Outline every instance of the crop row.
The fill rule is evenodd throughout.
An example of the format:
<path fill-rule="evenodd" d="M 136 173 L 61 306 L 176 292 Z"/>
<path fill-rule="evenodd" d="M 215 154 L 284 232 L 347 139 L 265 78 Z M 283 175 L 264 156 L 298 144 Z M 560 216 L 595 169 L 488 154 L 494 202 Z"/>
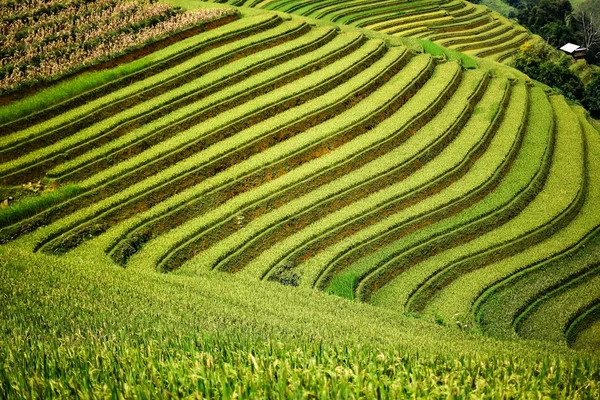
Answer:
<path fill-rule="evenodd" d="M 265 14 L 250 18 L 244 18 L 203 34 L 193 36 L 130 64 L 126 64 L 114 80 L 108 82 L 97 88 L 93 88 L 46 109 L 38 110 L 9 123 L 2 125 L 2 133 L 7 134 L 17 131 L 35 124 L 35 129 L 26 130 L 32 135 L 48 131 L 85 116 L 97 109 L 108 106 L 122 97 L 131 93 L 131 86 L 140 91 L 152 86 L 139 85 L 139 82 L 184 62 L 200 53 L 271 28 L 281 23 L 281 19 L 275 15 Z M 154 81 L 149 81 L 150 84 L 158 84 Z M 106 95 L 113 93 L 112 97 Z M 104 96 L 102 100 L 97 99 Z"/>
<path fill-rule="evenodd" d="M 348 94 L 341 87 L 339 92 L 327 92 L 347 80 L 354 74 L 367 67 L 381 57 L 385 49 L 379 41 L 370 41 L 353 53 L 321 70 L 317 71 L 279 89 L 256 98 L 231 110 L 225 114 L 220 114 L 204 123 L 181 132 L 177 135 L 82 182 L 81 186 L 99 192 L 104 197 L 127 187 L 132 183 L 139 181 L 139 176 L 149 176 L 164 170 L 168 166 L 185 160 L 206 146 L 209 148 L 202 153 L 205 161 L 194 165 L 192 169 L 178 174 L 179 186 L 169 185 L 170 190 L 160 189 L 161 197 L 167 197 L 175 190 L 180 190 L 209 176 L 216 170 L 222 169 L 251 153 L 244 154 L 240 149 L 246 144 L 252 143 L 257 151 L 271 141 L 283 140 L 284 136 L 292 134 L 307 123 L 317 123 L 319 118 L 326 118 L 327 114 L 319 116 L 319 112 L 332 112 L 332 108 L 345 106 L 339 100 Z M 361 89 L 369 91 L 365 83 L 375 84 L 376 80 L 372 82 L 364 74 L 360 76 L 367 81 L 356 88 L 360 78 L 344 85 L 351 91 Z M 313 100 L 304 107 L 295 107 L 282 117 L 269 120 L 270 117 L 282 112 L 290 106 L 303 104 L 316 97 L 322 101 Z M 259 123 L 261 129 L 253 127 L 252 134 L 245 135 L 238 132 Z M 155 178 L 152 188 L 157 189 L 167 183 Z M 237 155 L 233 157 L 226 155 L 232 152 Z M 146 196 L 150 196 L 148 187 L 145 191 Z M 328 95 L 327 102 L 320 97 Z M 169 176 L 172 181 L 177 176 Z M 95 188 L 101 184 L 103 188 Z M 98 192 L 94 197 L 98 200 Z"/>
<path fill-rule="evenodd" d="M 36 135 L 32 138 L 29 132 L 11 135 L 2 141 L 3 150 L 0 154 L 8 159 L 43 146 L 52 143 L 59 137 L 63 139 L 81 130 L 87 132 L 95 126 L 101 125 L 104 132 L 118 128 L 122 130 L 130 130 L 167 113 L 208 95 L 219 89 L 265 69 L 266 62 L 270 60 L 273 66 L 285 61 L 296 54 L 312 50 L 333 37 L 333 30 L 321 30 L 314 31 L 276 47 L 270 51 L 262 51 L 245 57 L 237 62 L 233 62 L 226 70 L 219 68 L 220 75 L 212 73 L 210 81 L 206 79 L 206 74 L 167 92 L 160 95 L 154 94 L 161 91 L 160 85 L 151 91 L 147 91 L 137 94 L 138 98 L 151 98 L 138 104 L 130 97 L 116 103 L 127 110 L 113 115 L 107 109 L 97 110 L 89 113 L 84 120 L 69 122 L 56 129 Z M 212 59 L 219 58 L 224 54 L 232 54 L 237 50 L 224 45 L 225 48 L 207 52 L 202 55 L 205 68 Z M 94 136 L 90 134 L 82 136 Z M 116 106 L 111 109 L 117 110 Z M 238 70 L 234 68 L 239 65 Z"/>
<path fill-rule="evenodd" d="M 473 54 L 480 58 L 486 57 L 490 57 L 499 53 L 514 52 L 515 49 L 517 49 L 525 42 L 529 39 L 529 34 L 525 31 L 521 31 L 518 35 L 514 36 L 511 40 L 502 42 L 492 41 L 490 46 L 481 51 L 475 50 L 470 50 L 465 52 L 468 54 Z"/>
<path fill-rule="evenodd" d="M 528 37 L 507 20 L 493 14 L 486 8 L 460 0 L 448 1 L 444 0 L 404 1 L 399 2 L 386 0 L 373 1 L 336 0 L 332 1 L 258 1 L 234 3 L 229 4 L 249 6 L 292 13 L 342 24 L 352 25 L 380 31 L 389 34 L 415 37 L 435 41 L 450 42 L 446 39 L 455 38 L 463 50 L 470 50 L 480 57 L 489 57 L 499 61 L 510 56 Z M 505 36 L 498 40 L 499 33 Z"/>
<path fill-rule="evenodd" d="M 191 11 L 177 10 L 166 4 L 115 1 L 110 3 L 103 9 L 89 9 L 88 4 L 80 3 L 81 8 L 63 9 L 54 14 L 44 14 L 36 18 L 25 17 L 2 24 L 2 58 L 0 64 L 0 91 L 12 91 L 25 85 L 45 80 L 55 79 L 80 68 L 85 65 L 95 64 L 102 60 L 178 31 L 190 28 L 202 22 L 226 16 L 231 11 L 224 9 L 206 9 Z"/>
<path fill-rule="evenodd" d="M 493 119 L 495 123 L 491 124 L 488 129 L 492 137 L 483 147 L 474 152 L 467 172 L 462 175 L 458 175 L 447 188 L 436 193 L 427 199 L 423 199 L 413 212 L 419 212 L 418 217 L 411 220 L 409 224 L 405 224 L 394 239 L 415 231 L 415 226 L 425 227 L 470 206 L 494 188 L 510 168 L 515 156 L 519 151 L 522 140 L 522 119 L 505 119 L 503 114 L 519 115 L 519 109 L 523 107 L 522 101 L 528 101 L 524 88 L 517 88 L 516 93 L 511 96 L 508 104 L 502 103 L 502 112 L 498 113 Z M 454 241 L 444 236 L 443 240 L 422 246 L 413 254 L 405 256 L 401 253 L 372 265 L 366 270 L 359 274 L 363 279 L 358 280 L 356 289 L 359 297 L 363 299 L 370 299 L 372 288 L 381 287 L 381 278 L 390 279 L 423 259 L 424 255 L 432 255 Z M 417 211 L 428 203 L 432 206 L 425 213 Z M 386 241 L 393 239 L 388 237 Z"/>
<path fill-rule="evenodd" d="M 256 257 L 259 253 L 273 245 L 280 249 L 280 242 L 288 236 L 341 207 L 346 204 L 358 201 L 371 193 L 389 185 L 410 173 L 415 167 L 401 164 L 394 150 L 386 154 L 381 154 L 379 158 L 353 171 L 347 171 L 344 176 L 310 191 L 314 187 L 303 187 L 294 200 L 245 224 L 244 229 L 236 232 L 237 251 L 229 248 L 225 251 L 230 254 L 214 267 L 225 270 L 240 269 Z M 432 78 L 400 111 L 408 122 L 417 117 L 426 120 L 431 113 L 428 109 L 438 101 L 442 101 L 442 106 L 447 96 L 441 89 L 452 93 L 460 77 L 457 64 L 440 66 Z M 398 124 L 397 118 L 392 117 L 388 120 L 396 120 L 396 131 L 402 132 L 407 124 Z M 386 125 L 387 120 L 373 131 L 377 131 Z M 377 133 L 372 131 L 370 135 Z M 252 232 L 248 232 L 252 226 Z"/>
<path fill-rule="evenodd" d="M 143 104 L 137 109 L 129 110 L 121 121 L 121 112 L 112 118 L 108 118 L 123 107 L 130 107 L 139 103 L 148 96 L 152 97 L 163 92 L 177 87 L 187 80 L 194 79 L 223 64 L 232 61 L 232 57 L 226 50 L 233 50 L 235 60 L 235 49 L 227 49 L 231 46 L 243 49 L 257 45 L 262 47 L 276 44 L 306 33 L 308 26 L 300 22 L 289 22 L 264 33 L 240 40 L 213 51 L 217 53 L 213 61 L 209 55 L 203 55 L 142 81 L 141 84 L 152 87 L 138 92 L 133 84 L 124 91 L 134 92 L 129 96 L 125 93 L 121 93 L 122 97 L 91 117 L 86 117 L 90 123 L 97 121 L 96 125 L 101 125 L 102 129 L 93 130 L 93 127 L 79 131 L 77 126 L 67 133 L 60 129 L 57 135 L 64 135 L 72 132 L 76 133 L 54 144 L 55 134 L 41 136 L 42 143 L 50 145 L 30 153 L 15 160 L 9 161 L 0 165 L 0 169 L 3 173 L 2 180 L 6 183 L 13 183 L 29 179 L 40 178 L 40 173 L 61 162 L 61 155 L 71 148 L 95 138 L 93 133 L 87 132 L 91 129 L 98 135 L 138 115 L 146 109 Z M 3 147 L 7 146 L 24 137 L 28 137 L 29 132 L 17 132 L 2 143 Z M 172 101 L 177 99 L 170 98 L 166 101 Z"/>
<path fill-rule="evenodd" d="M 514 258 L 513 263 L 518 263 L 522 266 L 516 270 L 507 269 L 487 272 L 496 276 L 496 282 L 477 299 L 474 307 L 474 312 L 483 329 L 491 334 L 503 337 L 515 336 L 514 325 L 518 325 L 524 314 L 538 298 L 550 291 L 557 290 L 571 280 L 587 272 L 598 263 L 596 247 L 598 242 L 597 228 L 600 223 L 600 218 L 596 212 L 600 199 L 600 195 L 595 171 L 598 167 L 597 134 L 586 121 L 584 115 L 579 115 L 588 141 L 588 168 L 589 184 L 586 199 L 580 212 L 569 225 L 539 245 Z"/>
<path fill-rule="evenodd" d="M 302 61 L 306 64 L 311 65 L 311 61 L 316 61 L 313 57 L 317 57 L 317 59 L 321 57 L 326 61 L 334 60 L 339 56 L 344 56 L 347 50 L 351 50 L 356 48 L 356 44 L 360 44 L 360 35 L 352 34 L 348 34 L 346 35 L 342 35 L 336 42 L 324 47 L 323 51 L 318 50 L 306 55 L 298 61 Z M 108 178 L 100 180 L 102 182 L 106 182 L 111 180 L 110 176 L 116 177 L 120 174 L 111 174 Z M 278 72 L 282 72 L 286 71 L 286 67 L 283 65 L 275 68 L 275 70 L 279 69 Z M 98 181 L 89 185 L 85 185 L 86 189 L 90 189 L 97 185 Z M 294 68 L 297 67 L 292 59 L 288 64 L 287 69 L 291 66 Z M 244 88 L 243 82 L 237 86 L 239 86 L 238 91 L 241 89 L 243 92 Z M 355 55 L 350 61 L 346 61 L 346 63 L 351 62 L 358 57 Z M 135 133 L 140 133 L 138 128 L 138 130 L 132 132 L 133 136 L 136 137 Z M 74 210 L 65 209 L 66 215 Z M 365 49 L 361 52 L 366 55 L 369 51 Z M 144 136 L 139 134 L 137 137 L 143 140 Z M 339 65 L 332 68 L 343 68 L 343 65 Z M 93 175 L 87 180 L 94 179 L 95 175 Z M 312 78 L 314 81 L 318 83 L 318 79 Z M 232 91 L 231 93 L 235 94 L 235 90 Z M 257 101 L 253 102 L 258 106 Z M 117 143 L 121 145 L 124 143 Z M 371 43 L 370 47 L 373 47 Z M 241 105 L 242 108 L 245 105 Z M 270 77 L 272 80 L 273 76 Z M 168 119 L 166 122 L 169 123 Z M 318 73 L 316 77 L 318 78 Z M 110 194 L 105 192 L 103 193 Z M 110 147 L 110 143 L 108 146 Z"/>
<path fill-rule="evenodd" d="M 328 92 L 324 98 L 318 98 L 309 103 L 307 107 L 296 107 L 291 109 L 275 118 L 268 119 L 246 131 L 247 135 L 242 134 L 236 135 L 214 146 L 195 156 L 185 160 L 174 167 L 165 169 L 156 176 L 143 182 L 148 186 L 136 185 L 138 192 L 137 196 L 148 193 L 150 188 L 162 188 L 162 193 L 167 192 L 171 193 L 174 188 L 183 188 L 171 184 L 173 179 L 178 176 L 184 179 L 189 176 L 187 185 L 193 184 L 196 180 L 211 176 L 212 172 L 202 167 L 208 163 L 214 164 L 220 160 L 228 161 L 229 157 L 222 157 L 229 152 L 236 149 L 239 154 L 244 143 L 251 143 L 262 137 L 268 132 L 287 128 L 290 123 L 306 117 L 310 119 L 313 112 L 337 101 L 340 107 L 345 107 L 344 103 L 349 101 L 348 106 L 361 97 L 354 98 L 356 91 L 364 90 L 368 93 L 378 81 L 377 76 L 386 77 L 386 71 L 392 68 L 392 76 L 396 67 L 402 67 L 404 51 L 392 51 L 387 57 L 362 74 L 358 75 L 346 84 L 346 90 Z M 360 51 L 343 59 L 327 68 L 317 72 L 315 76 L 307 76 L 306 85 L 312 82 L 319 83 L 319 79 L 336 70 L 348 71 L 346 64 L 355 65 L 357 60 L 381 48 L 378 40 L 367 43 Z M 83 183 L 90 187 L 96 186 L 94 181 L 99 182 L 106 178 L 95 176 Z M 146 164 L 148 160 L 143 152 L 137 159 L 143 160 L 140 165 Z M 118 173 L 111 174 L 108 169 L 106 177 L 119 177 Z M 304 123 L 296 128 L 297 133 L 302 132 Z M 276 98 L 277 92 L 269 94 L 268 98 Z M 254 101 L 257 106 L 263 105 L 260 101 Z M 119 197 L 125 200 L 130 196 L 122 197 L 120 192 Z M 173 148 L 180 149 L 176 144 Z M 114 167 L 119 168 L 122 163 Z M 243 114 L 244 108 L 239 113 Z M 133 166 L 138 165 L 132 162 Z M 152 152 L 153 148 L 148 151 Z"/>
<path fill-rule="evenodd" d="M 345 18 L 350 17 L 354 18 L 358 17 L 361 21 L 356 23 L 357 26 L 362 26 L 370 20 L 376 20 L 381 18 L 381 16 L 386 15 L 386 20 L 393 18 L 404 16 L 416 15 L 437 10 L 446 2 L 434 1 L 422 1 L 418 2 L 402 3 L 395 2 L 389 3 L 389 7 L 377 8 L 373 8 L 369 5 L 360 7 L 346 8 L 344 3 L 334 9 L 331 9 L 312 16 L 317 19 L 326 18 L 336 22 L 351 23 L 351 19 L 346 20 Z M 464 6 L 464 4 L 456 1 L 454 7 L 458 6 Z"/>
<path fill-rule="evenodd" d="M 501 26 L 507 26 L 496 20 L 487 25 L 471 29 L 467 29 L 462 31 L 450 32 L 429 32 L 425 35 L 422 36 L 422 38 L 428 40 L 438 42 L 442 45 L 446 45 L 449 43 L 444 39 L 459 39 L 466 36 L 472 36 L 484 34 L 487 32 L 497 29 Z"/>
<path fill-rule="evenodd" d="M 551 342 L 556 342 L 566 344 L 566 334 L 572 322 L 580 315 L 600 305 L 600 268 L 597 264 L 595 269 L 576 278 L 568 284 L 548 293 L 531 305 L 518 321 L 517 331 L 522 338 Z"/>
<path fill-rule="evenodd" d="M 529 264 L 522 261 L 533 258 L 539 260 L 540 251 L 552 253 L 565 247 L 560 236 L 555 232 L 567 233 L 572 221 L 579 213 L 584 205 L 588 186 L 587 182 L 585 142 L 577 119 L 564 100 L 552 96 L 551 101 L 555 114 L 560 115 L 557 119 L 557 136 L 553 161 L 545 185 L 538 195 L 516 216 L 504 224 L 466 244 L 431 258 L 422 264 L 430 271 L 430 275 L 424 280 L 422 289 L 414 293 L 409 301 L 413 303 L 415 310 L 433 310 L 448 321 L 454 313 L 467 314 L 473 303 L 482 291 L 497 281 L 497 271 L 503 268 L 513 270 Z M 548 241 L 555 245 L 549 246 Z"/>
<path fill-rule="evenodd" d="M 464 35 L 453 37 L 449 40 L 440 42 L 442 46 L 458 49 L 460 45 L 464 45 L 484 41 L 495 38 L 508 32 L 511 31 L 510 27 L 504 25 L 498 24 L 496 28 L 482 30 L 479 32 L 471 33 Z"/>
<path fill-rule="evenodd" d="M 232 85 L 188 106 L 181 107 L 101 147 L 91 150 L 79 157 L 58 166 L 49 172 L 49 176 L 64 179 L 74 179 L 108 167 L 116 162 L 131 157 L 150 145 L 187 129 L 216 115 L 292 82 L 312 71 L 319 69 L 356 50 L 364 40 L 360 35 L 352 34 L 339 35 L 329 44 L 323 45 L 323 37 L 329 41 L 331 32 L 329 29 L 315 29 L 315 36 L 311 35 L 283 45 L 281 49 L 277 48 L 257 54 L 255 58 L 265 62 L 258 65 L 268 64 L 272 61 L 271 67 L 253 77 Z M 226 70 L 220 69 L 204 76 L 201 80 L 208 85 L 219 80 L 220 76 L 229 74 L 230 68 L 241 71 L 242 76 L 247 69 L 247 62 L 251 62 L 253 57 L 248 57 L 229 66 Z M 279 53 L 284 53 L 280 58 L 292 58 L 278 67 L 278 58 L 272 59 L 268 58 Z M 302 45 L 308 40 L 310 49 L 315 45 L 321 45 L 318 49 L 302 55 L 307 46 Z M 300 44 L 302 51 L 298 54 L 293 48 Z"/>
<path fill-rule="evenodd" d="M 258 190 L 253 190 L 249 198 L 254 200 L 244 200 L 246 220 L 248 219 L 250 213 L 259 213 L 265 203 L 270 207 L 274 206 L 295 197 L 300 193 L 307 190 L 311 187 L 321 185 L 337 176 L 341 173 L 347 172 L 353 168 L 363 164 L 376 156 L 367 152 L 359 159 L 346 161 L 343 166 L 330 165 L 327 169 L 327 173 L 316 174 L 312 176 L 305 176 L 303 180 L 290 186 L 290 180 L 293 175 L 290 171 L 281 180 L 289 182 L 285 184 L 285 190 L 277 190 L 267 195 L 263 192 L 257 196 Z M 329 146 L 326 151 L 331 151 L 336 147 L 356 136 L 364 132 L 365 127 L 370 126 L 377 123 L 391 113 L 392 113 L 405 101 L 401 95 L 392 100 L 388 105 L 384 105 L 377 110 L 363 122 L 362 126 L 355 126 L 351 131 L 344 127 L 331 138 L 338 137 L 344 140 L 333 146 Z M 220 192 L 211 194 L 211 205 L 215 207 L 223 202 L 224 197 L 222 189 Z M 185 203 L 185 208 L 181 210 L 175 210 L 177 214 L 169 213 L 171 217 L 175 216 L 180 223 L 181 214 L 186 212 L 191 205 L 195 209 L 200 208 L 195 201 L 193 204 Z M 172 218 L 167 219 L 163 218 L 164 222 L 160 223 L 163 230 L 166 224 L 170 225 L 174 222 Z M 216 239 L 214 235 L 209 239 L 202 239 L 202 245 L 205 246 Z M 231 227 L 219 229 L 217 235 L 223 236 L 228 230 Z M 277 176 L 272 168 L 268 168 L 268 176 Z M 295 163 L 287 163 L 287 170 L 293 167 Z M 377 149 L 377 153 L 383 152 L 385 147 L 383 146 Z M 259 182 L 254 178 L 252 187 L 255 187 Z M 278 182 L 275 181 L 269 184 L 274 187 Z M 233 191 L 231 188 L 227 188 L 225 193 Z M 408 87 L 407 89 L 417 91 L 414 87 Z M 372 121 L 368 125 L 363 124 L 369 120 Z M 398 90 L 401 89 L 401 86 L 394 89 Z M 401 93 L 407 91 L 405 90 L 400 90 Z M 240 193 L 238 189 L 235 193 Z"/>
<path fill-rule="evenodd" d="M 451 129 L 452 134 L 447 139 L 451 142 L 446 142 L 442 152 L 430 160 L 426 158 L 422 161 L 423 165 L 420 169 L 395 186 L 395 190 L 383 191 L 374 194 L 373 201 L 394 193 L 402 195 L 409 206 L 398 213 L 387 217 L 376 223 L 367 227 L 344 239 L 335 245 L 328 248 L 297 268 L 304 271 L 303 282 L 311 287 L 326 270 L 333 271 L 339 270 L 339 264 L 344 261 L 345 257 L 358 248 L 369 252 L 369 244 L 382 243 L 391 235 L 400 233 L 404 224 L 413 222 L 421 213 L 419 209 L 435 190 L 443 188 L 466 172 L 468 166 L 477 160 L 481 153 L 487 146 L 492 136 L 493 129 L 487 130 L 489 121 L 485 123 L 477 118 L 475 113 L 469 118 L 469 105 L 466 110 L 464 103 L 457 106 L 453 112 L 459 112 L 459 122 L 462 112 L 466 111 L 467 121 L 462 121 L 463 126 L 459 124 L 457 130 Z M 478 105 L 487 107 L 497 100 L 501 102 L 503 90 L 499 90 L 500 98 L 487 94 Z M 441 121 L 436 121 L 431 130 L 427 125 L 421 132 L 427 136 L 435 134 L 435 129 Z M 496 88 L 502 88 L 503 82 L 492 81 L 492 85 Z M 477 89 L 472 96 L 475 100 L 480 97 Z M 339 212 L 352 212 L 354 208 L 348 208 Z M 474 157 L 469 160 L 468 156 Z"/>
<path fill-rule="evenodd" d="M 388 116 L 387 108 L 392 113 L 418 90 L 420 83 L 430 75 L 431 59 L 426 56 L 413 61 L 387 83 L 360 102 L 360 107 L 353 107 L 337 116 L 271 148 L 265 149 L 262 153 L 241 162 L 234 168 L 222 172 L 207 180 L 176 199 L 163 203 L 167 209 L 177 206 L 182 197 L 187 200 L 219 188 L 236 180 L 240 180 L 250 187 L 257 179 L 260 184 L 289 170 L 281 179 L 290 179 L 286 186 L 308 178 L 318 171 L 332 167 L 326 161 L 329 155 L 337 154 L 334 149 L 362 134 Z M 167 249 L 173 247 L 174 243 L 184 243 L 198 227 L 198 221 L 191 220 L 173 233 L 169 232 L 162 236 L 159 244 L 151 248 L 155 250 L 164 245 Z M 165 209 L 160 205 L 156 215 L 162 215 Z M 369 80 L 369 76 L 357 76 L 358 80 L 363 79 Z M 174 236 L 172 242 L 168 236 Z M 403 52 L 396 52 L 396 57 Z M 187 224 L 192 228 L 184 228 Z M 341 158 L 336 163 L 345 160 Z M 262 186 L 267 190 L 269 186 Z M 202 221 L 207 220 L 201 216 Z M 250 179 L 245 182 L 246 177 Z"/>
<path fill-rule="evenodd" d="M 323 159 L 298 170 L 299 175 L 291 174 L 297 170 L 292 170 L 282 177 L 282 180 L 274 180 L 271 189 L 281 182 L 288 186 L 289 179 L 297 179 L 304 176 L 304 183 L 309 183 L 309 187 L 322 184 L 360 166 L 378 156 L 387 147 L 373 148 L 373 140 L 380 141 L 377 136 L 364 138 L 362 134 L 369 131 L 392 113 L 417 91 L 424 81 L 428 79 L 431 73 L 432 66 L 430 57 L 418 57 L 405 68 L 402 73 L 395 77 L 386 85 L 382 87 L 379 93 L 375 92 L 360 103 L 360 107 L 348 111 L 304 133 L 305 137 L 315 136 L 316 139 L 323 138 L 304 147 L 312 153 Z M 161 259 L 161 269 L 169 269 L 180 266 L 182 259 L 185 260 L 190 251 L 195 252 L 198 245 L 204 245 L 206 240 L 197 240 L 196 236 L 189 236 L 193 231 L 197 235 L 203 232 L 205 225 L 213 219 L 200 217 L 190 221 L 172 233 L 177 240 L 178 245 Z M 366 156 L 362 159 L 356 156 L 348 162 L 329 164 L 323 164 L 331 156 L 335 159 L 345 149 L 343 145 L 358 136 L 362 146 L 353 149 Z M 318 170 L 323 171 L 311 182 L 305 181 Z M 169 246 L 169 241 L 161 240 L 161 245 Z M 303 191 L 303 185 L 297 185 L 295 190 Z M 286 196 L 279 201 L 290 201 Z M 364 149 L 365 141 L 371 145 Z M 339 153 L 333 150 L 341 146 Z M 303 175 L 308 172 L 312 172 L 310 176 Z M 352 141 L 347 145 L 352 149 Z M 348 161 L 346 157 L 339 160 Z M 335 145 L 329 147 L 328 142 Z M 217 230 L 217 236 L 222 233 Z"/>
<path fill-rule="evenodd" d="M 522 145 L 511 168 L 493 190 L 470 207 L 463 211 L 413 233 L 383 249 L 368 260 L 373 265 L 401 256 L 399 264 L 416 264 L 415 260 L 430 256 L 489 231 L 520 212 L 541 190 L 547 177 L 553 157 L 554 130 L 552 110 L 544 92 L 540 89 L 534 88 L 531 94 L 530 108 L 526 115 L 529 120 Z M 426 276 L 426 272 L 415 267 L 404 272 L 374 295 L 373 302 L 402 311 L 417 282 Z"/>
<path fill-rule="evenodd" d="M 169 146 L 169 140 L 161 143 L 159 151 L 169 151 L 165 155 L 159 154 L 155 163 L 149 162 L 152 158 L 145 158 L 143 153 L 120 164 L 127 164 L 130 160 L 134 170 L 127 175 L 139 175 L 141 171 L 150 171 L 143 175 L 155 173 L 165 166 L 184 159 L 201 150 L 216 144 L 217 148 L 229 138 L 233 139 L 234 146 L 228 143 L 212 154 L 210 162 L 197 165 L 193 174 L 185 174 L 177 180 L 172 180 L 169 184 L 169 190 L 155 188 L 153 192 L 148 191 L 140 198 L 152 198 L 155 203 L 159 198 L 167 198 L 173 191 L 183 189 L 219 171 L 234 165 L 242 160 L 298 133 L 310 126 L 328 118 L 337 110 L 345 106 L 344 101 L 349 92 L 360 97 L 360 90 L 368 92 L 378 79 L 372 79 L 365 85 L 357 87 L 352 85 L 352 81 L 346 82 L 349 78 L 367 68 L 381 56 L 384 49 L 379 41 L 372 41 L 338 62 L 288 85 L 250 101 L 246 107 L 239 106 L 227 112 L 227 118 L 233 123 L 222 124 L 221 114 L 194 129 L 182 132 L 175 140 L 176 145 Z M 193 140 L 189 144 L 180 140 L 186 133 Z M 216 121 L 218 129 L 213 132 L 210 122 Z M 121 188 L 128 183 L 121 180 L 115 184 Z M 261 127 L 248 132 L 247 128 L 257 124 Z M 264 122 L 270 121 L 270 129 L 266 129 Z M 282 113 L 291 106 L 294 112 Z M 135 164 L 135 160 L 145 160 L 144 163 Z M 339 85 L 339 91 L 329 91 Z M 126 214 L 120 213 L 118 218 L 123 218 Z M 206 153 L 212 153 L 207 148 Z"/>
<path fill-rule="evenodd" d="M 570 324 L 565 333 L 567 344 L 572 347 L 578 349 L 592 349 L 598 346 L 598 329 L 600 318 L 600 304 L 596 303 L 588 309 L 576 316 Z"/>
<path fill-rule="evenodd" d="M 359 26 L 364 23 L 368 24 L 383 21 L 382 17 L 388 19 L 402 15 L 406 16 L 413 15 L 418 15 L 431 10 L 426 3 L 422 5 L 415 3 L 409 3 L 406 5 L 396 5 L 378 8 L 368 7 L 361 10 L 347 10 L 337 14 L 336 16 L 332 18 L 333 22 Z M 444 10 L 451 11 L 457 8 L 464 7 L 464 3 L 456 1 L 444 6 Z"/>

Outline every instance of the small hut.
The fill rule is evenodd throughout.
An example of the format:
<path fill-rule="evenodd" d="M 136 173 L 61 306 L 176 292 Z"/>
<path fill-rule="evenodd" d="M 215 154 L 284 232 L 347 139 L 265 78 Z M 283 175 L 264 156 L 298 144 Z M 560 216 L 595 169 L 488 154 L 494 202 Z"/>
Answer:
<path fill-rule="evenodd" d="M 560 50 L 572 56 L 576 59 L 580 59 L 585 57 L 587 49 L 576 44 L 568 43 L 561 47 L 560 46 Z"/>

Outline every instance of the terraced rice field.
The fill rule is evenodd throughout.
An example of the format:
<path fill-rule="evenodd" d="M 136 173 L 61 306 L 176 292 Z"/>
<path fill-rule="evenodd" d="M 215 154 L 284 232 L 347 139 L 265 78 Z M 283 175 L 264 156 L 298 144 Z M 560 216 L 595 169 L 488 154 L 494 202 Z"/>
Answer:
<path fill-rule="evenodd" d="M 339 24 L 349 25 L 385 33 L 389 35 L 425 39 L 469 55 L 501 62 L 510 58 L 529 37 L 527 31 L 509 20 L 485 7 L 461 0 L 379 0 L 375 1 L 353 0 L 213 0 L 219 3 L 226 3 L 241 7 L 251 7 L 294 14 Z"/>
<path fill-rule="evenodd" d="M 305 19 L 266 12 L 248 16 L 185 40 L 153 54 L 151 66 L 52 107 L 6 122 L 0 128 L 0 181 L 5 193 L 35 180 L 56 190 L 0 210 L 0 241 L 59 261 L 66 253 L 108 260 L 128 271 L 159 270 L 191 279 L 220 270 L 249 281 L 266 280 L 321 290 L 375 305 L 498 337 L 535 339 L 580 347 L 597 345 L 593 333 L 598 331 L 600 291 L 600 135 L 588 122 L 583 110 L 504 70 L 465 69 L 461 64 L 399 46 L 360 30 L 341 30 L 329 25 L 311 25 Z M 381 6 L 363 2 L 257 1 L 245 4 L 400 34 L 396 24 L 424 24 L 420 35 L 474 55 L 507 55 L 523 39 L 518 32 L 493 19 L 486 10 L 460 2 L 381 2 Z"/>

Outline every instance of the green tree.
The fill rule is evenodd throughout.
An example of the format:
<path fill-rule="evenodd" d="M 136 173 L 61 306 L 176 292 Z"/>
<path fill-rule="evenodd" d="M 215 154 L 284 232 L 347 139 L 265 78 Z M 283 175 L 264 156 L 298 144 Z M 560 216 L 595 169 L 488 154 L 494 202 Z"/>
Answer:
<path fill-rule="evenodd" d="M 576 32 L 569 26 L 567 22 L 574 9 L 568 0 L 542 0 L 523 3 L 524 7 L 520 11 L 518 15 L 518 19 L 520 23 L 528 27 L 531 31 L 540 35 L 550 43 L 555 46 L 561 45 L 567 42 L 575 41 L 576 36 Z"/>
<path fill-rule="evenodd" d="M 596 73 L 591 81 L 586 88 L 584 96 L 582 102 L 586 108 L 594 118 L 600 118 L 600 73 Z"/>
<path fill-rule="evenodd" d="M 579 77 L 569 69 L 570 58 L 566 56 L 562 57 L 556 55 L 559 54 L 550 46 L 544 43 L 539 43 L 532 45 L 526 45 L 522 47 L 520 52 L 515 56 L 515 67 L 532 78 L 558 89 L 567 97 L 573 100 L 581 100 L 584 94 L 584 87 Z"/>

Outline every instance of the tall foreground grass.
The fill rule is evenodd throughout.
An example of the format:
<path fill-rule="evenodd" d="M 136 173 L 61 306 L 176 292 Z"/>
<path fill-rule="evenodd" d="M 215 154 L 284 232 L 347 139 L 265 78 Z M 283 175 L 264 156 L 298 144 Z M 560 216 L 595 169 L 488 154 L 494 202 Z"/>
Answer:
<path fill-rule="evenodd" d="M 209 274 L 198 277 L 117 268 L 90 247 L 58 257 L 31 254 L 29 243 L 21 241 L 0 248 L 0 398 L 71 397 L 104 398 L 164 397 L 251 398 L 468 398 L 562 398 L 597 398 L 600 394 L 600 367 L 597 356 L 525 343 L 500 342 L 430 324 L 362 304 L 354 303 L 313 291 L 289 288 L 276 284 L 251 282 L 220 274 Z"/>

